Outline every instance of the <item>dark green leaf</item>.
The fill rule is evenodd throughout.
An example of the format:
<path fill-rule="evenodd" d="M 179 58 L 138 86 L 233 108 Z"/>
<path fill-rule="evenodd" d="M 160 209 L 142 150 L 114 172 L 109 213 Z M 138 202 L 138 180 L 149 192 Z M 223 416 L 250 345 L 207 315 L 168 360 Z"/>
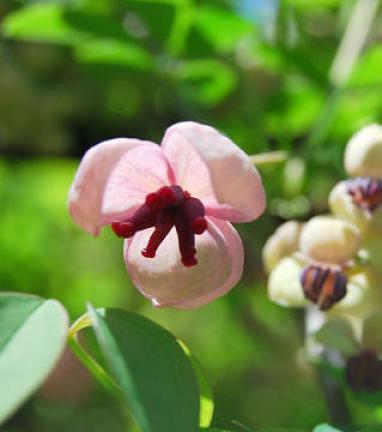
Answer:
<path fill-rule="evenodd" d="M 139 424 L 144 432 L 194 432 L 198 429 L 199 413 L 199 396 L 198 383 L 189 360 L 173 335 L 164 329 L 143 317 L 120 310 L 112 309 L 96 311 L 89 306 L 89 312 L 94 320 L 94 327 L 100 346 L 116 382 L 120 385 L 123 393 L 128 403 Z"/>

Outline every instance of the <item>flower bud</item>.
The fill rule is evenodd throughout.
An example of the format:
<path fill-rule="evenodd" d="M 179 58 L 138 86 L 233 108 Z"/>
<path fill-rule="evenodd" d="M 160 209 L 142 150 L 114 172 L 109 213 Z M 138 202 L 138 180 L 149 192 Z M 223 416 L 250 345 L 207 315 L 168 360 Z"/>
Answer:
<path fill-rule="evenodd" d="M 329 198 L 329 205 L 332 212 L 337 217 L 342 218 L 356 225 L 359 230 L 363 232 L 369 229 L 380 231 L 382 234 L 382 206 L 379 206 L 371 211 L 362 207 L 355 202 L 354 198 L 349 191 L 349 181 L 342 181 L 335 186 L 331 192 Z"/>
<path fill-rule="evenodd" d="M 345 374 L 347 383 L 352 390 L 358 392 L 365 392 L 370 393 L 380 391 L 382 391 L 382 361 L 374 350 L 367 349 L 358 354 L 347 359 Z"/>
<path fill-rule="evenodd" d="M 280 260 L 298 250 L 300 231 L 301 233 L 302 224 L 295 221 L 288 221 L 280 226 L 267 241 L 263 249 L 263 261 L 266 272 L 269 273 L 274 269 Z"/>
<path fill-rule="evenodd" d="M 355 257 L 360 247 L 360 234 L 358 229 L 351 223 L 329 216 L 317 216 L 308 221 L 302 230 L 300 238 L 300 251 L 309 258 L 322 263 L 335 264 L 344 264 Z"/>
<path fill-rule="evenodd" d="M 355 134 L 348 143 L 346 148 L 344 160 L 345 168 L 349 175 L 354 176 L 382 178 L 382 127 L 377 124 L 372 124 L 365 127 Z"/>
<path fill-rule="evenodd" d="M 300 281 L 300 275 L 304 267 L 304 263 L 293 257 L 287 257 L 280 260 L 280 261 L 271 273 L 268 282 L 268 294 L 270 299 L 279 305 L 291 307 L 301 307 L 307 305 L 308 303 L 304 296 L 304 295 Z"/>
<path fill-rule="evenodd" d="M 381 302 L 382 289 L 379 285 L 379 279 L 377 274 L 371 266 L 356 266 L 342 271 L 330 266 L 307 265 L 303 260 L 295 257 L 286 257 L 280 261 L 271 273 L 268 282 L 268 294 L 270 299 L 279 305 L 290 307 L 303 307 L 313 302 L 323 310 L 328 310 L 331 316 L 336 317 L 342 316 L 347 318 L 363 320 L 371 315 Z"/>

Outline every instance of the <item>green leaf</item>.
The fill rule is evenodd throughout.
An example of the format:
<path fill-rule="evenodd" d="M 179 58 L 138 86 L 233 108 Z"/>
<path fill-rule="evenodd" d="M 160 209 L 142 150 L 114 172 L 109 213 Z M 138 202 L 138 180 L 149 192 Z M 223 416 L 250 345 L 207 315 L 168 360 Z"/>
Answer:
<path fill-rule="evenodd" d="M 6 420 L 44 381 L 53 368 L 60 356 L 65 346 L 68 326 L 68 318 L 65 310 L 60 303 L 54 300 L 45 300 L 35 296 L 12 293 L 0 293 L 0 326 L 1 330 L 0 339 L 0 424 Z"/>
<path fill-rule="evenodd" d="M 382 65 L 382 47 L 378 45 L 367 50 L 356 65 L 349 82 L 350 86 L 378 85 L 382 85 L 382 77 L 380 72 Z"/>
<path fill-rule="evenodd" d="M 88 63 L 105 64 L 120 66 L 128 66 L 143 70 L 149 70 L 153 68 L 154 64 L 153 60 L 149 53 L 137 45 L 133 43 L 109 39 L 97 39 L 95 40 L 90 40 L 77 45 L 75 48 L 75 53 L 78 60 Z"/>
<path fill-rule="evenodd" d="M 213 106 L 223 101 L 234 89 L 237 83 L 236 77 L 232 69 L 226 64 L 218 60 L 212 59 L 202 59 L 200 60 L 192 60 L 183 62 L 175 73 L 177 79 L 184 81 L 191 86 L 190 91 L 190 96 L 197 100 L 198 102 L 208 106 Z"/>
<path fill-rule="evenodd" d="M 66 21 L 63 14 L 64 8 L 63 4 L 55 3 L 36 3 L 20 9 L 13 13 L 6 16 L 2 23 L 1 30 L 6 36 L 18 39 L 40 42 L 58 43 L 68 45 L 74 44 L 83 38 L 83 34 L 72 28 Z"/>
<path fill-rule="evenodd" d="M 102 351 L 115 381 L 119 384 L 126 399 L 141 428 L 145 432 L 194 432 L 198 429 L 199 413 L 199 396 L 198 383 L 189 360 L 173 335 L 144 317 L 115 309 L 106 309 L 98 312 L 89 305 L 89 312 L 94 321 L 94 329 Z"/>
<path fill-rule="evenodd" d="M 340 432 L 342 431 L 338 429 L 325 423 L 317 426 L 316 426 L 313 432 Z"/>
<path fill-rule="evenodd" d="M 233 51 L 242 37 L 253 31 L 254 25 L 238 15 L 225 9 L 209 6 L 199 6 L 196 18 L 195 25 L 198 30 L 213 48 L 220 53 L 227 54 Z"/>

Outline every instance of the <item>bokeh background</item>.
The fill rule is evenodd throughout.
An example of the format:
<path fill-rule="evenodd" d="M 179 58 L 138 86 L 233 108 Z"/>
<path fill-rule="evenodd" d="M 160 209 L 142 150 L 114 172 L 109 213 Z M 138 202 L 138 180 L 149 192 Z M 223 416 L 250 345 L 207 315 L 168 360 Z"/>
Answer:
<path fill-rule="evenodd" d="M 261 249 L 267 237 L 286 218 L 304 219 L 327 210 L 327 194 L 338 179 L 343 178 L 342 152 L 348 138 L 361 126 L 382 120 L 382 11 L 378 0 L 35 0 L 0 0 L 0 289 L 33 293 L 61 300 L 74 320 L 84 312 L 87 300 L 96 306 L 120 307 L 149 316 L 184 340 L 203 365 L 214 392 L 216 407 L 214 424 L 230 427 L 232 418 L 253 427 L 282 426 L 307 430 L 329 418 L 315 372 L 303 363 L 301 354 L 302 334 L 300 313 L 271 304 L 266 295 L 266 281 L 261 262 Z M 159 142 L 165 129 L 174 122 L 190 119 L 218 127 L 250 154 L 279 150 L 289 151 L 289 161 L 261 168 L 268 197 L 268 209 L 258 222 L 238 227 L 245 243 L 246 265 L 242 282 L 225 297 L 196 311 L 156 310 L 134 289 L 124 268 L 121 242 L 107 228 L 97 240 L 87 235 L 71 222 L 66 209 L 66 195 L 81 156 L 87 148 L 106 138 L 120 136 L 138 137 Z M 69 358 L 64 364 L 63 375 L 39 392 L 2 430 L 9 432 L 80 431 L 132 431 L 118 405 Z M 354 404 L 353 409 L 361 423 L 381 419 L 381 413 Z"/>

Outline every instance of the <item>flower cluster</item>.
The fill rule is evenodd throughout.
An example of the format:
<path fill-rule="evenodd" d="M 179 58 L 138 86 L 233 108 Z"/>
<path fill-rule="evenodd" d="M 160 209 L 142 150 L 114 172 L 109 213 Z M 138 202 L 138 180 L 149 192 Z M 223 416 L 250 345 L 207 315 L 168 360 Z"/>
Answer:
<path fill-rule="evenodd" d="M 346 171 L 351 178 L 337 184 L 330 193 L 329 202 L 331 214 L 315 217 L 304 223 L 290 221 L 282 225 L 267 242 L 263 251 L 264 265 L 269 274 L 268 289 L 270 299 L 284 306 L 305 307 L 307 311 L 307 332 L 310 339 L 329 345 L 335 340 L 340 351 L 347 346 L 343 353 L 347 358 L 346 376 L 352 389 L 375 389 L 369 384 L 370 374 L 382 378 L 382 366 L 377 354 L 382 348 L 382 339 L 370 341 L 374 326 L 370 324 L 381 311 L 382 302 L 382 126 L 372 125 L 361 130 L 352 137 L 346 147 L 344 162 Z M 361 375 L 366 365 L 370 366 L 368 374 Z M 378 383 L 378 391 L 382 388 Z"/>
<path fill-rule="evenodd" d="M 166 132 L 160 146 L 151 142 L 127 138 L 118 138 L 102 142 L 88 150 L 81 162 L 69 194 L 69 211 L 75 222 L 86 231 L 97 236 L 103 226 L 110 225 L 115 233 L 124 239 L 124 259 L 129 273 L 136 287 L 158 307 L 172 306 L 187 309 L 205 304 L 229 291 L 241 278 L 244 254 L 241 239 L 231 223 L 252 221 L 261 215 L 265 207 L 265 196 L 260 176 L 249 157 L 229 139 L 211 127 L 193 122 L 182 122 L 171 126 Z"/>

